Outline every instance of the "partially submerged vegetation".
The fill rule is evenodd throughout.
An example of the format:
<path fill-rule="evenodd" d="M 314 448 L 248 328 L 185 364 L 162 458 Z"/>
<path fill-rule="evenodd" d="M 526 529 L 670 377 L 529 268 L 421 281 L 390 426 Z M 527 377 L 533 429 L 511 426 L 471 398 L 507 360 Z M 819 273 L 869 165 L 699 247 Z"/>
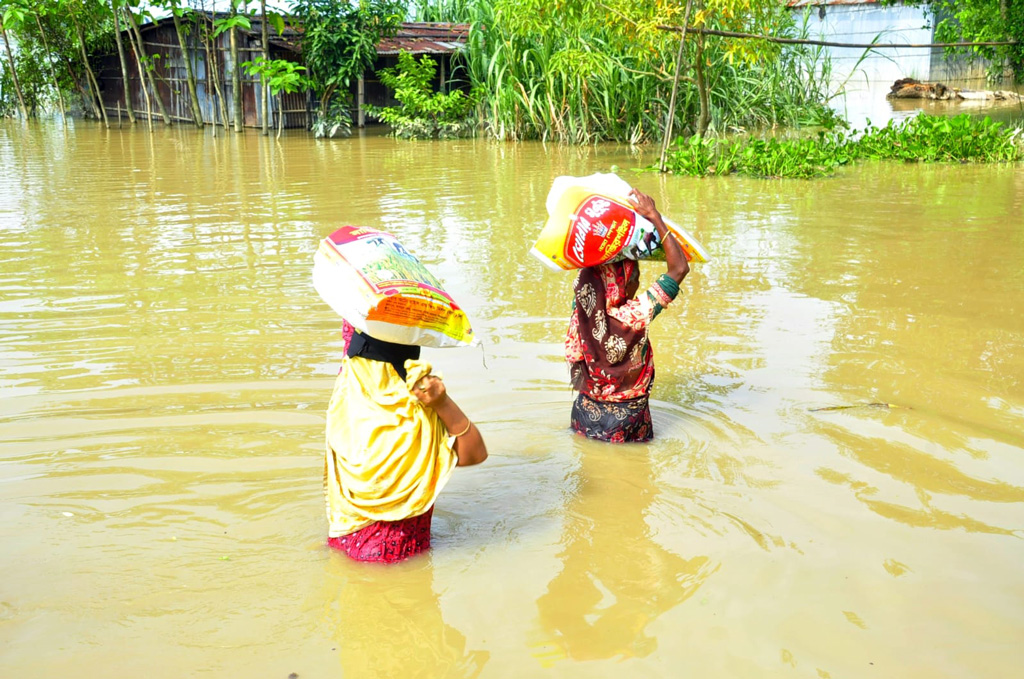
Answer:
<path fill-rule="evenodd" d="M 192 122 L 199 126 L 211 121 L 243 131 L 241 71 L 258 77 L 267 94 L 274 96 L 305 90 L 311 93 L 316 105 L 311 127 L 320 137 L 346 133 L 350 128 L 350 85 L 375 63 L 379 39 L 394 34 L 407 9 L 403 0 L 287 0 L 288 15 L 269 9 L 263 0 L 0 0 L 0 42 L 5 64 L 0 70 L 0 115 L 33 116 L 57 101 L 63 113 L 66 100 L 74 100 L 83 112 L 109 124 L 96 71 L 101 54 L 119 54 L 121 83 L 143 80 L 141 87 L 148 122 L 156 118 L 151 101 L 166 126 L 172 124 L 166 92 L 187 89 Z M 222 77 L 206 78 L 215 91 L 207 94 L 219 109 L 219 121 L 204 120 L 197 97 L 198 72 L 223 74 L 230 93 L 222 91 Z M 150 21 L 174 26 L 177 45 L 145 42 L 139 26 Z M 301 48 L 302 64 L 295 57 L 270 59 L 270 24 L 275 38 L 283 41 L 288 31 L 292 49 Z M 239 49 L 239 36 L 259 21 L 261 53 Z M 162 77 L 156 65 L 161 60 L 184 64 L 185 77 L 178 81 Z M 118 107 L 135 123 L 132 98 L 121 92 Z M 259 117 L 267 134 L 268 96 L 261 96 L 265 107 Z M 230 59 L 222 48 L 225 35 L 230 39 Z"/>
<path fill-rule="evenodd" d="M 828 67 L 822 52 L 802 46 L 784 49 L 762 41 L 736 41 L 690 33 L 682 50 L 678 34 L 658 29 L 663 25 L 767 31 L 781 36 L 801 33 L 789 10 L 776 0 L 704 0 L 687 16 L 686 4 L 637 0 L 435 0 L 414 6 L 419 19 L 470 23 L 467 49 L 455 59 L 454 89 L 473 93 L 470 118 L 460 111 L 466 99 L 426 101 L 430 94 L 406 87 L 399 110 L 375 111 L 405 136 L 445 136 L 468 128 L 502 140 L 540 139 L 577 144 L 610 140 L 637 143 L 661 139 L 678 64 L 682 66 L 674 129 L 701 134 L 764 126 L 814 124 L 826 115 Z M 319 137 L 345 133 L 351 128 L 352 83 L 374 64 L 379 39 L 392 35 L 410 7 L 400 0 L 287 0 L 288 14 L 278 14 L 258 0 L 97 0 L 0 0 L 0 27 L 18 43 L 18 50 L 3 50 L 12 68 L 3 68 L 0 107 L 25 116 L 64 95 L 73 95 L 87 114 L 101 119 L 105 110 L 91 70 L 98 54 L 120 53 L 123 83 L 145 73 L 146 120 L 152 120 L 151 100 L 165 124 L 173 124 L 167 110 L 166 91 L 187 85 L 157 81 L 157 60 L 180 59 L 177 45 L 144 44 L 137 28 L 148 20 L 173 21 L 185 64 L 195 61 L 200 72 L 226 74 L 228 92 L 215 91 L 221 124 L 243 125 L 240 70 L 232 65 L 247 62 L 264 86 L 296 82 L 295 60 L 271 59 L 270 53 L 236 55 L 238 36 L 259 21 L 264 48 L 272 36 L 301 47 L 302 84 L 310 91 L 315 114 L 310 126 Z M 232 57 L 220 63 L 213 37 L 230 35 Z M 195 74 L 186 75 L 189 101 L 195 103 Z M 191 114 L 197 126 L 210 122 L 196 109 Z M 131 100 L 118 103 L 134 123 Z M 403 77 L 400 69 L 384 76 Z M 170 57 L 160 47 L 174 47 Z"/>
<path fill-rule="evenodd" d="M 901 122 L 891 121 L 883 127 L 868 126 L 862 133 L 851 133 L 840 129 L 820 132 L 813 138 L 791 139 L 741 137 L 732 139 L 703 137 L 679 138 L 668 153 L 667 168 L 672 173 L 696 176 L 739 174 L 762 177 L 810 178 L 832 175 L 838 167 L 860 160 L 895 160 L 907 162 L 948 162 L 971 163 L 1011 162 L 1024 160 L 1024 129 L 1010 129 L 987 118 L 979 119 L 966 114 L 950 117 L 921 114 Z"/>
<path fill-rule="evenodd" d="M 680 85 L 673 127 L 684 134 L 668 151 L 666 170 L 697 176 L 739 174 L 767 177 L 814 177 L 832 175 L 839 166 L 866 159 L 936 162 L 1008 162 L 1022 159 L 1020 131 L 964 115 L 951 118 L 924 115 L 851 135 L 828 106 L 830 63 L 822 47 L 779 45 L 758 40 L 731 40 L 691 32 L 684 41 L 665 26 L 687 26 L 789 36 L 808 34 L 784 3 L 773 0 L 704 0 L 695 5 L 644 0 L 421 0 L 412 6 L 419 20 L 470 23 L 467 50 L 455 60 L 454 87 L 444 83 L 435 93 L 436 63 L 402 53 L 397 67 L 380 71 L 378 78 L 393 90 L 399 106 L 366 108 L 369 114 L 391 125 L 396 135 L 409 138 L 446 138 L 480 132 L 501 140 L 536 139 L 578 144 L 610 140 L 635 144 L 662 139 L 674 84 Z M 268 11 L 264 0 L 220 0 L 228 11 L 218 11 L 216 0 L 116 0 L 0 0 L 0 19 L 6 63 L 0 84 L 0 113 L 27 115 L 56 101 L 62 113 L 72 98 L 98 119 L 106 117 L 90 55 L 118 50 L 123 83 L 129 81 L 133 67 L 142 87 L 148 122 L 155 119 L 151 98 L 165 124 L 171 124 L 154 77 L 160 53 L 148 53 L 137 26 L 156 12 L 170 13 L 186 64 L 191 62 L 185 36 L 193 36 L 194 58 L 208 72 L 230 72 L 234 110 L 228 114 L 218 78 L 211 79 L 222 125 L 242 129 L 240 70 L 219 62 L 212 38 L 230 31 L 232 60 L 256 77 L 284 110 L 283 94 L 308 90 L 315 113 L 310 125 L 316 137 L 344 136 L 351 130 L 352 83 L 375 64 L 378 41 L 394 33 L 410 6 L 401 0 L 288 0 L 288 16 Z M 270 58 L 266 49 L 242 63 L 233 37 L 258 16 L 268 45 L 267 26 L 297 42 L 303 62 Z M 823 127 L 816 137 L 745 136 L 746 130 L 779 128 Z M 999 54 L 1019 66 L 1017 46 Z M 195 76 L 189 69 L 186 80 L 194 104 Z M 204 124 L 201 110 L 191 111 L 195 124 Z M 124 100 L 124 111 L 135 122 L 130 100 Z M 12 36 L 19 43 L 16 53 L 8 46 Z"/>
<path fill-rule="evenodd" d="M 680 93 L 676 112 L 676 129 L 698 133 L 818 121 L 826 112 L 828 68 L 820 51 L 802 47 L 783 50 L 762 41 L 732 41 L 690 34 L 680 58 L 679 35 L 657 29 L 660 25 L 683 25 L 686 3 L 653 3 L 643 0 L 465 0 L 452 18 L 461 17 L 472 22 L 465 75 L 479 96 L 479 122 L 488 135 L 503 140 L 540 139 L 576 144 L 610 140 L 637 144 L 662 138 L 677 64 L 681 66 Z M 795 35 L 801 32 L 785 4 L 770 0 L 711 0 L 695 10 L 688 23 L 709 28 L 758 29 L 781 35 Z"/>
<path fill-rule="evenodd" d="M 436 77 L 436 62 L 427 54 L 418 59 L 404 52 L 399 55 L 397 67 L 377 71 L 380 81 L 393 91 L 399 106 L 389 107 L 365 106 L 367 114 L 374 116 L 391 126 L 396 136 L 412 139 L 451 138 L 471 135 L 474 130 L 473 110 L 475 106 L 474 98 L 457 89 L 447 92 L 434 92 L 431 85 Z"/>
<path fill-rule="evenodd" d="M 1024 158 L 1022 128 L 1011 129 L 986 117 L 980 120 L 965 113 L 954 117 L 919 115 L 897 124 L 892 122 L 880 128 L 869 125 L 864 134 L 854 142 L 858 158 L 928 162 L 1012 162 Z"/>
<path fill-rule="evenodd" d="M 400 0 L 363 0 L 356 4 L 343 0 L 291 0 L 292 20 L 302 28 L 300 41 L 303 61 L 308 69 L 308 85 L 317 103 L 312 128 L 316 137 L 332 137 L 338 134 L 347 136 L 351 129 L 351 84 L 371 68 L 376 59 L 376 46 L 381 38 L 393 34 L 402 18 L 404 7 Z"/>
<path fill-rule="evenodd" d="M 841 133 L 822 133 L 816 138 L 799 139 L 757 138 L 744 137 L 732 139 L 694 136 L 677 139 L 666 156 L 666 170 L 672 173 L 696 176 L 725 176 L 733 173 L 764 177 L 780 177 L 809 178 L 829 175 L 840 165 L 851 161 L 851 157 L 843 148 Z"/>

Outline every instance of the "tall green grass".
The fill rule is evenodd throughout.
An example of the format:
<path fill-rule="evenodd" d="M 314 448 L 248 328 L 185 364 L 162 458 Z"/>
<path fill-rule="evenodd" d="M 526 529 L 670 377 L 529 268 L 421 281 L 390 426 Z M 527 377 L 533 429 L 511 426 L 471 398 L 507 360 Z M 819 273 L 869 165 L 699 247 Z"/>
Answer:
<path fill-rule="evenodd" d="M 495 11 L 494 0 L 460 0 L 441 4 L 459 5 L 459 13 L 442 15 L 472 23 L 461 75 L 480 95 L 478 117 L 488 135 L 505 140 L 537 139 L 579 145 L 607 140 L 636 143 L 660 139 L 665 122 L 679 35 L 665 33 L 647 51 L 630 42 L 609 17 L 606 28 L 595 27 L 593 22 L 575 23 L 570 19 L 536 31 Z M 831 114 L 826 106 L 828 66 L 824 51 L 798 47 L 775 52 L 754 63 L 729 59 L 720 39 L 707 38 L 704 51 L 711 104 L 711 130 L 720 132 L 784 125 L 819 124 Z M 674 130 L 692 131 L 699 108 L 698 92 L 690 80 L 682 82 Z M 769 33 L 796 36 L 807 32 L 780 3 Z M 690 66 L 695 55 L 690 47 L 684 66 Z"/>

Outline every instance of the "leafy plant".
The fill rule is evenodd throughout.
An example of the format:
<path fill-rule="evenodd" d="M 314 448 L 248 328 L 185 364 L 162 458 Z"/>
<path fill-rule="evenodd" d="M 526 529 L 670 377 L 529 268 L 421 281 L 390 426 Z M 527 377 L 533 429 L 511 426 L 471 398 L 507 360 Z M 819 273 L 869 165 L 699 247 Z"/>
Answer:
<path fill-rule="evenodd" d="M 293 14 L 301 27 L 301 46 L 310 84 L 320 103 L 314 128 L 331 129 L 337 119 L 330 112 L 338 112 L 332 102 L 339 92 L 346 98 L 349 85 L 373 65 L 377 55 L 376 46 L 383 37 L 393 35 L 406 11 L 404 3 L 399 0 L 362 0 L 356 4 L 343 0 L 295 0 L 291 5 Z"/>
<path fill-rule="evenodd" d="M 272 94 L 276 96 L 282 92 L 291 93 L 297 92 L 306 86 L 306 80 L 300 72 L 305 71 L 305 67 L 293 62 L 281 59 L 269 60 L 262 57 L 258 57 L 251 61 L 244 62 L 240 65 L 251 75 L 259 77 L 262 83 L 269 87 Z"/>
<path fill-rule="evenodd" d="M 1015 41 L 1014 44 L 999 46 L 976 46 L 969 48 L 972 53 L 991 61 L 990 78 L 997 81 L 1002 74 L 1004 63 L 1010 66 L 1017 81 L 1024 80 L 1024 3 L 1014 0 L 907 0 L 907 4 L 918 6 L 928 6 L 934 20 L 936 41 L 945 43 L 967 41 L 988 42 Z M 958 50 L 947 48 L 946 53 L 949 57 Z M 895 4 L 895 0 L 884 0 L 884 4 Z"/>
<path fill-rule="evenodd" d="M 311 127 L 315 138 L 332 138 L 338 136 L 346 137 L 351 135 L 352 127 L 352 119 L 345 101 L 339 98 L 334 98 L 331 102 L 327 113 L 323 114 L 318 112 Z"/>
<path fill-rule="evenodd" d="M 236 28 L 246 31 L 251 30 L 251 23 L 248 17 L 244 14 L 233 15 L 215 19 L 213 23 L 213 36 L 217 36 L 226 31 Z"/>
<path fill-rule="evenodd" d="M 723 139 L 693 136 L 687 139 L 680 138 L 669 152 L 667 166 L 672 173 L 700 176 L 729 174 L 733 172 L 762 177 L 810 178 L 830 175 L 840 165 L 850 162 L 851 158 L 842 148 L 842 135 L 821 133 L 815 138 L 796 139 L 762 138 Z"/>
<path fill-rule="evenodd" d="M 284 107 L 280 94 L 285 93 L 294 93 L 304 89 L 308 86 L 308 82 L 301 72 L 307 69 L 297 63 L 281 59 L 268 60 L 263 57 L 258 57 L 251 61 L 244 62 L 240 65 L 251 75 L 258 76 L 263 84 L 269 88 L 272 96 L 278 96 L 279 123 L 278 136 L 279 138 L 284 125 Z"/>
<path fill-rule="evenodd" d="M 395 135 L 405 138 L 449 138 L 463 136 L 473 131 L 472 115 L 475 104 L 474 98 L 457 89 L 447 93 L 433 91 L 432 84 L 436 77 L 436 62 L 428 55 L 424 55 L 417 61 L 414 56 L 406 52 L 400 52 L 397 67 L 383 69 L 377 73 L 380 81 L 394 91 L 394 95 L 401 105 L 393 107 L 365 107 L 369 114 L 392 126 Z"/>
<path fill-rule="evenodd" d="M 979 120 L 966 113 L 952 117 L 919 115 L 900 123 L 890 122 L 880 129 L 870 124 L 854 146 L 859 158 L 930 162 L 1010 162 L 1021 158 L 1020 135 L 987 117 Z"/>

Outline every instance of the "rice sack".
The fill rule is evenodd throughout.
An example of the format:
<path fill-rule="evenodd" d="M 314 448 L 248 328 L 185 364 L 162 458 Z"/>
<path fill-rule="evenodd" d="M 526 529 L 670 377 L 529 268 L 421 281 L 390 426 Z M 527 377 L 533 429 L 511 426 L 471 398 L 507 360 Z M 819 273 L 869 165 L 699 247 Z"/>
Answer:
<path fill-rule="evenodd" d="M 441 348 L 474 344 L 473 331 L 466 315 L 423 264 L 391 234 L 366 227 L 343 226 L 322 240 L 314 257 L 313 284 L 322 299 L 357 330 L 380 340 L 402 344 Z"/>
<path fill-rule="evenodd" d="M 556 178 L 549 193 L 546 204 L 549 217 L 531 253 L 554 270 L 572 270 L 624 259 L 658 259 L 664 256 L 660 238 L 652 222 L 635 212 L 627 197 L 632 189 L 629 184 L 614 174 L 596 174 L 586 177 L 563 176 Z M 666 217 L 665 225 L 676 237 L 689 262 L 707 262 L 709 254 L 694 237 Z"/>

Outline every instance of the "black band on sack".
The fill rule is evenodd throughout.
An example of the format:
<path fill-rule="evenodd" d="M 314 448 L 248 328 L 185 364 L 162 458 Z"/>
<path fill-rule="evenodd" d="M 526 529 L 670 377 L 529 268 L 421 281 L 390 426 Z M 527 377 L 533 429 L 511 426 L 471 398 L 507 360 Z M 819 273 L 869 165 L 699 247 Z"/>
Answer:
<path fill-rule="evenodd" d="M 354 332 L 350 341 L 347 352 L 348 357 L 361 357 L 365 359 L 389 363 L 403 380 L 407 379 L 404 364 L 405 360 L 417 360 L 420 356 L 420 347 L 413 345 L 405 345 L 383 341 L 358 332 Z"/>

